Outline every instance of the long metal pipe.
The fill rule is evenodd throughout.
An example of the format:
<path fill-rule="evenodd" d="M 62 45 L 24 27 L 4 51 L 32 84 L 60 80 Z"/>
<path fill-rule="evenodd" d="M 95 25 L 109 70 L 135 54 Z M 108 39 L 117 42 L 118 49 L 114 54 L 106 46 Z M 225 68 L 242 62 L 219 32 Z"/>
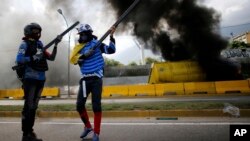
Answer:
<path fill-rule="evenodd" d="M 130 6 L 118 19 L 112 26 L 116 27 L 120 24 L 122 20 L 124 20 L 127 15 L 131 12 L 140 1 L 141 0 L 135 0 Z M 110 28 L 99 40 L 96 45 L 95 47 L 94 45 L 94 49 L 95 49 L 100 46 L 100 45 L 103 41 L 111 32 Z"/>

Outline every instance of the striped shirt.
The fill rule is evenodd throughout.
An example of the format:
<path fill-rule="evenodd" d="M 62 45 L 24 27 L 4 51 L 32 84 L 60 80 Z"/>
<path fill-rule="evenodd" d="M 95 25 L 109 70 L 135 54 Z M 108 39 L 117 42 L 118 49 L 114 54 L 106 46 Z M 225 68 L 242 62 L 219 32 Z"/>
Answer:
<path fill-rule="evenodd" d="M 100 78 L 104 77 L 103 76 L 103 71 L 105 63 L 103 58 L 102 53 L 108 54 L 112 54 L 115 53 L 116 50 L 115 43 L 114 41 L 110 41 L 109 45 L 103 44 L 100 45 L 100 47 L 96 48 L 93 54 L 84 60 L 80 67 L 81 72 L 82 76 L 83 77 L 87 77 L 96 76 Z M 94 39 L 89 42 L 85 44 L 84 48 L 80 51 L 80 54 L 84 54 L 89 51 L 89 49 L 93 48 L 96 44 L 97 42 L 98 41 Z"/>

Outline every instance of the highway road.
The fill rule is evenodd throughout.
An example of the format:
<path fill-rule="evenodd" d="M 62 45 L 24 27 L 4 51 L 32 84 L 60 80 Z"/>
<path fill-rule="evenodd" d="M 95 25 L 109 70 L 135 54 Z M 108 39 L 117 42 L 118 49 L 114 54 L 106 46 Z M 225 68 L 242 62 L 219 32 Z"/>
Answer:
<path fill-rule="evenodd" d="M 231 125 L 250 125 L 250 118 L 240 118 L 218 117 L 204 117 L 200 118 L 196 117 L 183 118 L 179 117 L 178 119 L 166 119 L 158 120 L 154 118 L 104 118 L 102 124 L 100 139 L 102 141 L 229 141 L 229 134 L 230 136 L 229 127 Z M 83 128 L 83 126 L 79 118 L 37 118 L 35 125 L 35 130 L 39 137 L 43 138 L 44 141 L 81 141 L 79 136 Z M 0 141 L 21 141 L 21 127 L 20 118 L 0 118 Z M 91 135 L 85 140 L 87 141 L 91 141 Z M 93 121 L 92 117 L 90 120 Z"/>
<path fill-rule="evenodd" d="M 250 94 L 249 96 L 245 95 L 241 96 L 243 95 L 236 96 L 238 95 L 231 95 L 226 96 L 177 96 L 157 97 L 140 97 L 122 98 L 118 98 L 120 97 L 114 98 L 102 99 L 102 103 L 137 103 L 158 102 L 235 102 L 237 101 L 250 102 Z M 76 100 L 76 98 L 56 98 L 51 99 L 41 99 L 39 103 L 40 105 L 53 104 L 75 104 Z M 0 105 L 23 105 L 23 100 L 2 99 L 1 99 L 0 101 Z M 88 99 L 87 103 L 90 103 L 90 99 Z"/>

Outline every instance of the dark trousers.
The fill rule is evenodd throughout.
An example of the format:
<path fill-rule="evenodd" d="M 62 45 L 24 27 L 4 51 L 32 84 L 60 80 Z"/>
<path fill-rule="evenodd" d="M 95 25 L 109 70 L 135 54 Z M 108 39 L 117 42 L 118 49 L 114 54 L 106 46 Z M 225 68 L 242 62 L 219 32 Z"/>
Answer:
<path fill-rule="evenodd" d="M 102 86 L 103 83 L 101 78 L 95 77 L 88 77 L 80 80 L 79 89 L 76 106 L 78 112 L 79 112 L 81 119 L 84 123 L 87 128 L 90 128 L 91 126 L 89 120 L 89 119 L 85 105 L 88 97 L 91 92 L 92 107 L 94 114 L 94 131 L 99 134 L 100 130 L 102 108 L 101 105 Z M 85 82 L 85 90 L 84 89 L 83 82 L 84 80 Z M 86 96 L 85 94 L 84 96 L 84 92 L 85 91 Z"/>
<path fill-rule="evenodd" d="M 41 96 L 42 91 L 44 86 L 45 81 L 30 79 L 24 79 L 23 83 L 24 97 L 24 106 L 22 112 L 22 130 L 24 135 L 26 135 L 32 132 L 33 132 L 33 128 L 35 120 L 36 111 L 38 107 L 39 100 Z"/>

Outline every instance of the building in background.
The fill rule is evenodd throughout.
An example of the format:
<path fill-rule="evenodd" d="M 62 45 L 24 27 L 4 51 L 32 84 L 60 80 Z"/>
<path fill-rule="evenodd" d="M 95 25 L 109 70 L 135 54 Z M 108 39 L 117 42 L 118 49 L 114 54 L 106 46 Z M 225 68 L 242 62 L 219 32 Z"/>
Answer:
<path fill-rule="evenodd" d="M 237 41 L 244 42 L 247 44 L 250 43 L 250 31 L 246 32 L 237 36 L 233 37 L 233 41 Z"/>

